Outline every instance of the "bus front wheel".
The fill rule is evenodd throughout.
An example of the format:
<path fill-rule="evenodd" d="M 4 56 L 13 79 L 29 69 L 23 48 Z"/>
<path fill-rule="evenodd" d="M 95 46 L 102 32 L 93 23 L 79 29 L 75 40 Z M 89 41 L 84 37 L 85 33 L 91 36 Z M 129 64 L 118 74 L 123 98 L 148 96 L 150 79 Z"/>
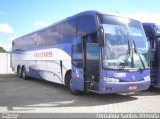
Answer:
<path fill-rule="evenodd" d="M 80 93 L 81 92 L 75 89 L 73 89 L 72 84 L 72 80 L 70 78 L 69 89 L 71 94 L 75 95 L 79 95 Z"/>

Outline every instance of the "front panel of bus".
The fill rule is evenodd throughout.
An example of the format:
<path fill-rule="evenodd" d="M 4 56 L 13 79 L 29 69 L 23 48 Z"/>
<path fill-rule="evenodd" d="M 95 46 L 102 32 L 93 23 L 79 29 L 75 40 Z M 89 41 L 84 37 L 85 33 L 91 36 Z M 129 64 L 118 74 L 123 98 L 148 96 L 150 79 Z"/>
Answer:
<path fill-rule="evenodd" d="M 159 56 L 159 48 L 160 48 L 158 44 L 159 44 L 160 30 L 160 26 L 159 26 L 154 23 L 143 23 L 143 25 L 146 35 L 147 36 L 150 43 L 151 55 L 150 59 L 151 61 L 151 83 L 152 85 L 157 87 L 160 86 L 160 74 L 158 73 L 156 73 L 160 70 L 159 59 L 160 59 Z"/>
<path fill-rule="evenodd" d="M 103 27 L 104 31 L 104 44 L 101 49 L 101 65 L 102 67 L 100 73 L 100 77 L 101 77 L 99 85 L 99 93 L 106 93 L 123 92 L 127 92 L 143 90 L 148 89 L 150 85 L 149 55 L 149 46 L 143 29 L 141 23 L 135 20 L 119 17 L 109 15 L 105 15 L 101 14 L 102 15 L 99 15 L 101 26 Z"/>

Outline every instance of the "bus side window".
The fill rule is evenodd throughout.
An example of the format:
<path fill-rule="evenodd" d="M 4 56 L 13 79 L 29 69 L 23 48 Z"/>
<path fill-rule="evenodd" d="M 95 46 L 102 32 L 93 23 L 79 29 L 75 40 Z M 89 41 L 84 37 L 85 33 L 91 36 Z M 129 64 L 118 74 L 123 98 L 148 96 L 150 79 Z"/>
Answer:
<path fill-rule="evenodd" d="M 92 33 L 96 31 L 96 24 L 93 16 L 89 15 L 91 16 L 87 15 L 85 16 L 79 17 L 78 20 L 77 31 L 77 35 L 83 36 L 89 33 Z"/>
<path fill-rule="evenodd" d="M 61 43 L 71 43 L 72 40 L 70 39 L 73 39 L 76 35 L 76 21 L 74 20 L 70 20 L 65 22 L 64 22 L 59 25 L 60 27 L 59 28 L 59 32 L 61 36 L 60 40 L 58 41 Z"/>
<path fill-rule="evenodd" d="M 72 65 L 73 65 L 77 67 L 83 67 L 83 62 L 82 58 L 83 60 L 82 49 L 82 42 L 80 36 L 79 38 L 73 39 L 72 52 L 72 58 L 75 60 L 72 60 Z"/>
<path fill-rule="evenodd" d="M 145 31 L 146 36 L 149 38 L 150 44 L 152 49 L 156 48 L 155 47 L 154 38 L 154 34 L 151 27 L 147 26 L 143 26 Z"/>

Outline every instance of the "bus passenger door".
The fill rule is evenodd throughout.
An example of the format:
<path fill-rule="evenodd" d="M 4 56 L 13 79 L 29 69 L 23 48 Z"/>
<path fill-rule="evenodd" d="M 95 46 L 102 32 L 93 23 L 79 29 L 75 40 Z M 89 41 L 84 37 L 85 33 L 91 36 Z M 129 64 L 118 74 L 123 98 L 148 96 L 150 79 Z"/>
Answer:
<path fill-rule="evenodd" d="M 72 77 L 71 81 L 72 85 L 72 88 L 77 90 L 84 91 L 84 62 L 83 58 L 84 60 L 83 45 L 83 41 L 81 37 L 77 37 L 73 39 L 72 42 Z"/>

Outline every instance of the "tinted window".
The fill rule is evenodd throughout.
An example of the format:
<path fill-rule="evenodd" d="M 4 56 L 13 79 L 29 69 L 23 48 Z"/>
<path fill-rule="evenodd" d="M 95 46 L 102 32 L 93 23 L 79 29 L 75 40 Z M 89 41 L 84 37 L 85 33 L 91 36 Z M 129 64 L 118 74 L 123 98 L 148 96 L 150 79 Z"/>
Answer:
<path fill-rule="evenodd" d="M 78 35 L 83 35 L 97 31 L 96 30 L 96 24 L 93 16 L 87 15 L 88 16 L 83 16 L 78 18 L 78 20 L 77 31 Z"/>
<path fill-rule="evenodd" d="M 59 33 L 58 29 L 58 25 L 54 26 L 52 26 L 47 29 L 41 30 L 43 31 L 38 32 L 37 41 L 37 47 L 42 47 L 54 45 L 59 43 L 57 42 L 60 40 L 61 36 Z"/>
<path fill-rule="evenodd" d="M 76 59 L 82 59 L 82 42 L 79 36 L 77 39 L 76 37 L 73 41 L 73 49 L 72 47 L 73 53 L 73 58 Z"/>
<path fill-rule="evenodd" d="M 22 51 L 28 50 L 34 48 L 41 48 L 55 45 L 65 43 L 71 43 L 73 38 L 76 36 L 76 20 L 72 19 L 56 25 L 50 27 L 42 30 L 36 33 L 33 33 L 17 39 L 15 41 L 15 45 L 13 46 L 13 50 Z"/>
<path fill-rule="evenodd" d="M 61 40 L 60 38 L 59 43 L 71 43 L 73 38 L 76 36 L 76 21 L 74 20 L 70 20 L 65 22 L 64 22 L 59 25 L 59 32 L 61 36 Z"/>
<path fill-rule="evenodd" d="M 149 26 L 143 26 L 144 29 L 147 37 L 153 37 L 154 35 L 152 28 Z"/>
<path fill-rule="evenodd" d="M 80 37 L 78 37 L 74 39 L 73 40 L 72 52 L 72 56 L 74 60 L 72 62 L 73 65 L 77 67 L 82 67 L 83 66 L 82 57 L 83 59 L 82 52 L 82 42 Z"/>
<path fill-rule="evenodd" d="M 101 14 L 99 15 L 100 21 L 103 25 L 104 24 L 119 25 L 123 25 L 127 24 L 132 27 L 138 27 L 139 29 L 139 22 L 135 20 L 126 18 L 125 17 L 121 17 L 109 15 L 105 15 Z"/>
<path fill-rule="evenodd" d="M 34 34 L 27 35 L 23 37 L 19 38 L 14 41 L 14 45 L 13 50 L 20 51 L 24 51 L 32 48 L 36 48 L 37 46 L 37 33 L 32 33 Z"/>

